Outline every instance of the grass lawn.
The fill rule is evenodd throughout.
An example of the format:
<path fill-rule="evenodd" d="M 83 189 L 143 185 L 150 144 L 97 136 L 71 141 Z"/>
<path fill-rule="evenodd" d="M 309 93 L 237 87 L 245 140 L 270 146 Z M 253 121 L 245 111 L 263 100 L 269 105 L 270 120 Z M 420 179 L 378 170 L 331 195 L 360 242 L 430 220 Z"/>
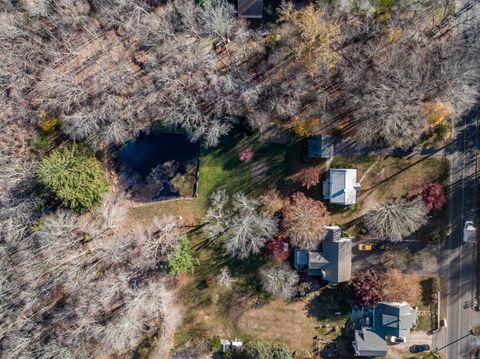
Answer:
<path fill-rule="evenodd" d="M 202 149 L 200 159 L 199 183 L 197 197 L 190 199 L 176 200 L 154 203 L 133 207 L 129 210 L 129 216 L 132 221 L 148 221 L 155 217 L 169 214 L 184 217 L 188 223 L 197 224 L 203 216 L 208 205 L 208 196 L 217 189 L 224 189 L 229 193 L 242 192 L 254 196 L 258 196 L 266 190 L 275 186 L 282 192 L 287 193 L 294 187 L 292 176 L 300 167 L 307 165 L 303 162 L 304 152 L 304 141 L 297 141 L 286 145 L 261 142 L 257 137 L 237 137 L 227 137 L 218 147 L 211 149 Z M 254 154 L 252 161 L 245 163 L 238 159 L 239 151 L 249 147 L 253 148 Z"/>
<path fill-rule="evenodd" d="M 305 160 L 305 141 L 298 141 L 284 145 L 261 142 L 257 137 L 228 137 L 218 148 L 201 150 L 198 194 L 195 198 L 162 202 L 130 208 L 128 220 L 147 223 L 156 217 L 168 214 L 182 217 L 191 225 L 189 235 L 198 263 L 194 273 L 186 275 L 179 279 L 179 295 L 184 314 L 183 324 L 176 333 L 176 346 L 186 346 L 199 339 L 210 341 L 214 336 L 227 337 L 238 337 L 244 340 L 256 338 L 285 343 L 293 350 L 311 351 L 315 336 L 323 340 L 336 340 L 345 353 L 350 347 L 350 341 L 345 338 L 343 329 L 348 318 L 349 306 L 344 299 L 350 296 L 339 288 L 313 292 L 300 300 L 289 303 L 269 299 L 259 288 L 258 269 L 266 264 L 264 256 L 254 256 L 244 261 L 234 260 L 226 256 L 220 240 L 208 240 L 199 225 L 207 208 L 209 194 L 218 189 L 224 189 L 231 194 L 240 191 L 255 197 L 274 186 L 286 196 L 299 189 L 294 181 L 296 173 L 304 166 L 316 166 L 324 169 L 325 163 Z M 358 180 L 364 176 L 358 206 L 344 210 L 333 209 L 333 219 L 335 223 L 345 224 L 359 217 L 372 203 L 412 193 L 420 183 L 434 181 L 445 182 L 448 172 L 443 161 L 433 158 L 351 157 L 338 157 L 332 162 L 334 167 L 353 167 L 358 169 Z M 220 288 L 214 279 L 224 266 L 228 266 L 235 280 L 230 289 Z M 252 161 L 245 163 L 238 159 L 239 152 L 247 148 L 252 148 L 254 155 Z M 316 186 L 305 193 L 314 198 L 321 199 L 321 186 Z"/>
<path fill-rule="evenodd" d="M 225 256 L 221 241 L 210 241 L 198 226 L 207 208 L 209 195 L 217 189 L 224 189 L 231 194 L 241 191 L 255 198 L 273 186 L 286 195 L 299 188 L 294 182 L 295 174 L 304 166 L 322 166 L 321 162 L 307 162 L 305 158 L 305 141 L 298 141 L 284 145 L 261 142 L 255 137 L 238 137 L 228 137 L 220 146 L 213 149 L 201 149 L 198 194 L 196 198 L 154 203 L 131 208 L 129 215 L 130 221 L 147 223 L 155 217 L 166 215 L 182 216 L 193 228 L 190 232 L 191 244 L 198 260 L 198 265 L 192 275 L 185 275 L 180 280 L 180 299 L 185 312 L 183 324 L 176 334 L 176 346 L 184 346 L 198 339 L 210 340 L 214 336 L 238 336 L 247 340 L 253 336 L 284 342 L 296 349 L 311 350 L 314 335 L 319 334 L 316 328 L 321 326 L 314 317 L 308 316 L 307 303 L 297 302 L 289 304 L 279 301 L 269 301 L 259 287 L 258 270 L 266 262 L 263 256 L 255 256 L 243 261 L 234 260 Z M 216 283 L 215 277 L 225 265 L 229 267 L 235 279 L 231 289 L 220 288 Z M 274 327 L 279 322 L 273 322 L 271 318 L 285 316 L 284 327 L 266 337 L 268 330 L 265 326 Z M 247 148 L 252 148 L 254 153 L 253 159 L 249 163 L 241 162 L 238 158 L 239 152 Z M 296 334 L 289 338 L 289 318 L 296 318 Z M 253 315 L 257 322 L 246 318 Z M 264 322 L 259 314 L 270 320 Z M 262 312 L 255 312 L 259 307 Z"/>
<path fill-rule="evenodd" d="M 416 331 L 422 331 L 429 332 L 435 329 L 435 314 L 437 307 L 437 293 L 439 289 L 439 278 L 437 277 L 417 276 L 416 278 L 421 288 L 421 295 L 413 305 L 417 307 L 418 312 L 417 325 L 415 328 Z"/>
<path fill-rule="evenodd" d="M 357 199 L 357 204 L 349 207 L 337 207 L 329 206 L 332 216 L 333 222 L 341 224 L 343 228 L 353 235 L 357 234 L 359 220 L 364 213 L 378 203 L 382 203 L 403 196 L 411 196 L 419 193 L 424 185 L 431 182 L 438 182 L 448 187 L 449 164 L 446 159 L 435 157 L 424 157 L 416 156 L 400 158 L 389 156 L 358 156 L 356 157 L 335 157 L 331 164 L 332 168 L 357 168 L 357 179 L 361 185 L 361 189 Z M 431 220 L 432 227 L 442 220 L 449 212 L 445 210 L 435 214 Z"/>

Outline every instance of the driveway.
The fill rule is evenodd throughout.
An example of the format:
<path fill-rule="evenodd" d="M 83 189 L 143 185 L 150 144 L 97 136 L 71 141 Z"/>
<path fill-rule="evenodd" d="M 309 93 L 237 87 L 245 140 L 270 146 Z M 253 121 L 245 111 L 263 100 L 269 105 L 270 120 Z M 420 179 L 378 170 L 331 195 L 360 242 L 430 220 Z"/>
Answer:
<path fill-rule="evenodd" d="M 370 252 L 358 251 L 358 243 L 373 243 L 379 241 L 371 240 L 363 240 L 354 243 L 354 247 L 352 250 L 352 272 L 358 273 L 374 267 L 394 267 L 401 270 L 405 270 L 420 275 L 429 275 L 434 276 L 438 275 L 438 261 L 437 257 L 438 249 L 437 245 L 418 240 L 408 240 L 393 242 L 388 242 L 389 251 L 384 251 L 380 250 Z"/>
<path fill-rule="evenodd" d="M 400 343 L 388 347 L 387 359 L 402 359 L 407 357 L 414 356 L 414 354 L 411 354 L 409 351 L 410 346 L 417 344 L 426 344 L 432 347 L 432 340 L 433 336 L 426 333 L 422 331 L 414 331 L 409 335 L 407 337 L 407 343 Z"/>

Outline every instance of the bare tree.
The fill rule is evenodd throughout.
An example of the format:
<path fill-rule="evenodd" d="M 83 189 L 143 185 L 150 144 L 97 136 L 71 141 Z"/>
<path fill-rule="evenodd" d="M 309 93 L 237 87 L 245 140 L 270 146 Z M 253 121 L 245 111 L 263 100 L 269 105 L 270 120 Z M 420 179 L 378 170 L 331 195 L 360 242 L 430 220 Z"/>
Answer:
<path fill-rule="evenodd" d="M 365 214 L 363 220 L 368 231 L 372 234 L 383 239 L 400 240 L 411 234 L 424 225 L 427 221 L 428 210 L 420 198 L 409 201 L 404 198 L 400 198 L 390 202 L 381 204 L 372 209 Z"/>
<path fill-rule="evenodd" d="M 298 291 L 298 286 L 299 278 L 298 274 L 294 271 L 287 265 L 278 266 L 267 269 L 262 269 L 260 272 L 260 276 L 263 289 L 267 292 L 276 297 L 287 300 L 292 298 L 296 295 Z"/>
<path fill-rule="evenodd" d="M 234 213 L 224 243 L 226 251 L 232 256 L 238 257 L 243 259 L 253 254 L 258 254 L 268 241 L 272 239 L 277 230 L 277 225 L 275 221 L 266 217 L 261 213 L 259 213 L 259 202 L 255 200 L 250 199 L 241 193 L 236 193 L 233 198 L 233 203 Z"/>
<path fill-rule="evenodd" d="M 231 273 L 228 267 L 223 267 L 220 272 L 217 276 L 216 279 L 218 284 L 222 287 L 229 288 L 231 285 L 232 280 Z"/>
<path fill-rule="evenodd" d="M 235 10 L 233 5 L 224 0 L 214 0 L 208 2 L 202 15 L 202 24 L 205 32 L 215 40 L 226 44 L 232 36 L 236 23 L 234 19 Z"/>
<path fill-rule="evenodd" d="M 123 218 L 126 212 L 125 203 L 125 194 L 122 192 L 115 192 L 109 194 L 103 201 L 100 207 L 99 211 L 103 222 L 106 227 L 110 229 L 115 227 L 118 222 Z"/>
<path fill-rule="evenodd" d="M 229 225 L 231 213 L 227 208 L 229 198 L 225 190 L 217 190 L 211 194 L 210 199 L 210 205 L 204 218 L 204 222 L 206 223 L 206 230 L 210 237 L 215 237 L 224 233 L 225 233 Z"/>

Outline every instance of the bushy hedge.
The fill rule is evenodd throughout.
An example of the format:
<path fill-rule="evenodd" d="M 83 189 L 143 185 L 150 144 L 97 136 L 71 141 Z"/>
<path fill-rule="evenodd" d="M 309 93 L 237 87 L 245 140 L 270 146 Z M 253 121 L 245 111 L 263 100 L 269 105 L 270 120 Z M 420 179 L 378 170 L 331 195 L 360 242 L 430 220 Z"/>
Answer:
<path fill-rule="evenodd" d="M 185 234 L 182 238 L 179 244 L 173 251 L 169 256 L 168 263 L 168 268 L 171 275 L 176 275 L 189 272 L 193 273 L 196 262 L 192 251 L 189 247 L 188 242 L 188 238 Z"/>
<path fill-rule="evenodd" d="M 276 345 L 263 341 L 257 340 L 246 345 L 245 357 L 249 359 L 292 359 L 292 353 L 285 345 L 281 344 L 276 344 Z"/>
<path fill-rule="evenodd" d="M 105 179 L 101 164 L 94 155 L 76 145 L 74 145 L 55 150 L 41 161 L 37 169 L 37 177 L 40 183 L 54 195 L 60 202 L 62 206 L 81 211 L 94 208 L 101 200 L 103 195 L 108 191 L 108 185 Z"/>

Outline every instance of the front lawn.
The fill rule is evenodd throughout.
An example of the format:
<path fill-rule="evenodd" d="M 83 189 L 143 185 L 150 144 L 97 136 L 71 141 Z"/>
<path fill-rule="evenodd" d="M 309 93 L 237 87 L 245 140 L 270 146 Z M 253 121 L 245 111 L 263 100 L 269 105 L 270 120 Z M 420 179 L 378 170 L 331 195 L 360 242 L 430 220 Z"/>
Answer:
<path fill-rule="evenodd" d="M 331 164 L 332 168 L 357 168 L 357 179 L 361 186 L 356 205 L 339 208 L 329 206 L 332 216 L 332 222 L 341 224 L 344 229 L 354 235 L 358 232 L 362 215 L 378 203 L 383 203 L 396 198 L 404 196 L 411 197 L 419 194 L 424 185 L 437 182 L 448 187 L 449 169 L 449 161 L 441 157 L 426 157 L 414 156 L 401 158 L 390 156 L 357 156 L 355 157 L 335 157 Z M 428 226 L 428 230 L 424 231 L 425 236 L 432 236 L 431 228 L 438 228 L 448 213 L 446 209 L 433 214 Z"/>

